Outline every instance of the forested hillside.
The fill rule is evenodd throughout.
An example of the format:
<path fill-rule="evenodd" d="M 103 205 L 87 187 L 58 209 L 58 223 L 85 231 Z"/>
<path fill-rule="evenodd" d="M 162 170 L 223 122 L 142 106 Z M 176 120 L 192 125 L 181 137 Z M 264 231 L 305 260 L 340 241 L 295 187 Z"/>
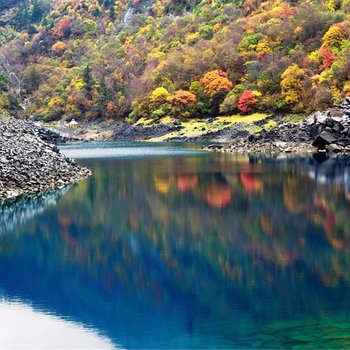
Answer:
<path fill-rule="evenodd" d="M 307 112 L 323 108 L 338 102 L 350 93 L 350 0 L 276 1 L 238 0 L 30 0 L 26 1 L 9 1 L 6 9 L 0 9 L 0 37 L 1 49 L 21 81 L 22 95 L 30 101 L 26 113 L 45 120 L 66 119 L 123 119 L 134 121 L 143 116 L 158 118 L 168 115 L 181 118 L 224 114 L 249 113 L 259 111 L 272 113 Z M 7 112 L 11 103 L 10 94 L 2 82 L 7 78 L 0 75 L 0 111 Z"/>

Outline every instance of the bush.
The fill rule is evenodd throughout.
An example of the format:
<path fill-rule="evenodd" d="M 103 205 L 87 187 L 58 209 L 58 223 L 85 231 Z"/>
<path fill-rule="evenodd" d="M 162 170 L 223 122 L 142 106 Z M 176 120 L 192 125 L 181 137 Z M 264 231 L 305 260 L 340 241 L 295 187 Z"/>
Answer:
<path fill-rule="evenodd" d="M 239 97 L 238 95 L 231 94 L 226 97 L 220 106 L 220 113 L 226 114 L 231 113 L 232 113 L 237 109 L 237 105 Z"/>

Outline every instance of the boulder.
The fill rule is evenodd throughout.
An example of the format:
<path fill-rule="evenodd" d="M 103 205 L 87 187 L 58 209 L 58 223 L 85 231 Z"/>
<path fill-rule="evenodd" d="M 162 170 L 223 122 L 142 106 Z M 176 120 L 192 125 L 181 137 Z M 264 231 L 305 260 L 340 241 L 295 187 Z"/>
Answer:
<path fill-rule="evenodd" d="M 341 153 L 343 151 L 343 147 L 342 147 L 337 144 L 331 144 L 327 146 L 327 151 L 331 153 Z"/>
<path fill-rule="evenodd" d="M 327 131 L 322 131 L 315 139 L 312 144 L 312 145 L 318 149 L 322 150 L 326 149 L 326 146 L 332 144 L 332 143 L 336 143 L 337 139 L 331 132 Z"/>

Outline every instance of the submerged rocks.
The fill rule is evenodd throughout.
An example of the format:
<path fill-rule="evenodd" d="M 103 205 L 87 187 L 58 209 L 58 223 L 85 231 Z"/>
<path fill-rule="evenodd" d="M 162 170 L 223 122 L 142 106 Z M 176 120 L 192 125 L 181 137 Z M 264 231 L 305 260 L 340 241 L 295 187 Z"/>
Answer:
<path fill-rule="evenodd" d="M 74 161 L 69 159 L 60 153 L 55 145 L 45 142 L 41 137 L 37 127 L 30 123 L 25 121 L 10 118 L 0 120 L 0 199 L 14 197 L 26 193 L 32 193 L 57 188 L 62 188 L 67 185 L 78 181 L 90 175 L 90 170 L 79 166 Z"/>

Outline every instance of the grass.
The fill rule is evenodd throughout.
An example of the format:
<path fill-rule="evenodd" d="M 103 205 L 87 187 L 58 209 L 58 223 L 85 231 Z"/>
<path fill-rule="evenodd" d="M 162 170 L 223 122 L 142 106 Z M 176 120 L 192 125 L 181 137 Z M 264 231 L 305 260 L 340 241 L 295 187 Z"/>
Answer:
<path fill-rule="evenodd" d="M 283 122 L 286 123 L 299 123 L 303 120 L 305 115 L 303 114 L 286 114 L 282 119 Z"/>
<path fill-rule="evenodd" d="M 237 123 L 243 123 L 247 124 L 247 130 L 255 132 L 258 131 L 256 126 L 250 125 L 254 122 L 259 121 L 265 119 L 269 115 L 261 113 L 255 113 L 247 116 L 241 115 L 223 116 L 217 117 L 214 121 L 210 123 L 205 119 L 201 119 L 197 118 L 185 120 L 181 122 L 182 129 L 179 131 L 169 133 L 160 137 L 155 138 L 148 140 L 151 142 L 160 142 L 172 137 L 183 136 L 190 137 L 199 136 L 207 133 L 208 132 L 216 132 L 231 126 Z M 166 124 L 176 120 L 173 118 L 168 116 L 160 119 L 159 122 Z M 146 119 L 140 119 L 138 123 L 144 123 L 144 125 L 149 125 L 153 122 Z M 273 125 L 271 122 L 271 128 Z"/>
<path fill-rule="evenodd" d="M 277 125 L 277 122 L 273 120 L 269 120 L 266 124 L 264 124 L 262 128 L 266 130 L 266 131 L 270 131 L 269 130 Z"/>

